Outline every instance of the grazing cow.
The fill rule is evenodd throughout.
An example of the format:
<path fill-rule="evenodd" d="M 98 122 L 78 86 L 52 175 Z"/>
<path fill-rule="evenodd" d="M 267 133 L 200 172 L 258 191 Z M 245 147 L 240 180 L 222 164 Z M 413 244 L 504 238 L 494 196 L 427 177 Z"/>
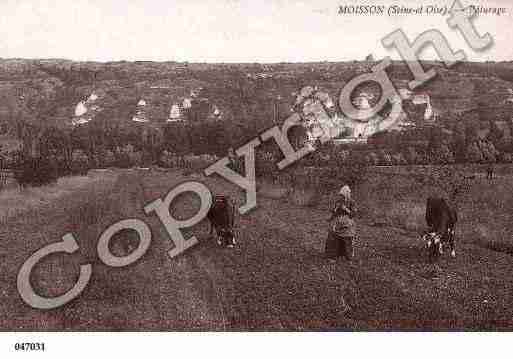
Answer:
<path fill-rule="evenodd" d="M 422 237 L 427 243 L 428 250 L 431 258 L 437 257 L 439 255 L 443 254 L 443 244 L 448 242 L 451 249 L 451 256 L 455 258 L 455 225 L 457 221 L 457 213 L 455 209 L 450 207 L 444 198 L 436 197 L 431 197 L 427 199 L 426 208 L 426 214 L 425 216 L 429 231 Z"/>
<path fill-rule="evenodd" d="M 216 195 L 212 205 L 207 215 L 207 219 L 211 222 L 210 235 L 215 228 L 218 245 L 224 244 L 232 248 L 235 244 L 234 225 L 235 207 L 229 196 L 220 195 Z"/>

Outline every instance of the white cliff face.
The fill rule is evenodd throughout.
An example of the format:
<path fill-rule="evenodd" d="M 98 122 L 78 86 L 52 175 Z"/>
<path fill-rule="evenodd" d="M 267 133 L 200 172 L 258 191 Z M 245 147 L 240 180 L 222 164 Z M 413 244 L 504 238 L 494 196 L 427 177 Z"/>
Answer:
<path fill-rule="evenodd" d="M 377 132 L 396 127 L 405 120 L 405 116 L 401 104 L 401 98 L 411 95 L 405 91 L 399 93 L 401 95 L 391 101 L 392 105 L 390 114 L 385 118 L 377 114 L 370 118 L 363 121 L 349 118 L 338 113 L 335 106 L 328 93 L 317 90 L 314 87 L 308 86 L 302 89 L 296 96 L 295 106 L 294 107 L 300 116 L 303 125 L 307 130 L 307 134 L 310 141 L 314 141 L 323 137 L 336 138 L 343 132 L 349 131 L 351 138 L 366 138 Z M 372 107 L 370 101 L 375 97 L 371 94 L 363 92 L 352 101 L 355 107 L 362 110 L 366 110 Z"/>
<path fill-rule="evenodd" d="M 81 125 L 90 122 L 94 118 L 95 114 L 101 111 L 101 107 L 96 102 L 99 98 L 99 96 L 93 92 L 85 101 L 80 101 L 75 107 L 74 114 L 74 118 L 72 118 L 71 122 L 73 126 Z"/>
<path fill-rule="evenodd" d="M 361 93 L 360 95 L 356 97 L 353 101 L 353 105 L 358 108 L 364 110 L 372 108 L 369 101 L 375 97 L 373 95 L 365 93 Z"/>
<path fill-rule="evenodd" d="M 170 110 L 169 117 L 167 121 L 168 122 L 173 122 L 180 121 L 182 118 L 181 112 L 179 107 L 178 104 L 173 104 Z"/>
<path fill-rule="evenodd" d="M 83 116 L 86 112 L 87 114 L 87 108 L 84 103 L 83 101 L 82 101 L 78 103 L 75 108 L 75 112 L 74 113 L 76 117 Z"/>
<path fill-rule="evenodd" d="M 424 93 L 419 93 L 421 94 L 416 94 L 411 97 L 413 105 L 414 104 L 429 104 L 430 102 L 430 98 L 428 94 Z"/>
<path fill-rule="evenodd" d="M 94 92 L 88 97 L 87 102 L 94 102 L 99 98 Z"/>
<path fill-rule="evenodd" d="M 145 107 L 147 106 L 147 102 L 143 99 L 140 99 L 138 103 L 137 104 L 137 108 L 135 116 L 131 120 L 135 122 L 145 123 L 149 122 L 146 115 Z"/>
<path fill-rule="evenodd" d="M 183 101 L 182 105 L 184 109 L 187 109 L 192 107 L 192 103 L 191 99 L 187 98 L 186 97 Z"/>
<path fill-rule="evenodd" d="M 413 93 L 412 91 L 408 89 L 407 89 L 402 88 L 398 89 L 399 96 L 403 99 L 411 99 L 412 95 L 413 97 Z"/>
<path fill-rule="evenodd" d="M 359 138 L 366 138 L 377 132 L 381 130 L 382 126 L 382 122 L 386 120 L 377 114 L 365 120 L 358 120 L 347 118 L 346 122 L 348 127 L 352 129 L 352 137 Z M 363 111 L 373 108 L 370 102 L 375 96 L 369 93 L 363 92 L 353 99 L 353 105 L 357 108 Z"/>
<path fill-rule="evenodd" d="M 343 119 L 336 112 L 335 104 L 327 92 L 320 91 L 310 86 L 306 86 L 296 95 L 295 108 L 298 109 L 301 120 L 307 132 L 308 140 L 313 142 L 324 137 L 334 138 L 338 136 L 345 128 Z"/>
<path fill-rule="evenodd" d="M 428 120 L 432 119 L 434 114 L 433 109 L 430 102 L 429 103 L 428 101 L 426 110 L 424 114 L 424 120 Z"/>
<path fill-rule="evenodd" d="M 72 120 L 72 125 L 76 126 L 79 125 L 85 124 L 91 121 L 93 119 L 91 118 L 85 118 L 81 117 Z"/>

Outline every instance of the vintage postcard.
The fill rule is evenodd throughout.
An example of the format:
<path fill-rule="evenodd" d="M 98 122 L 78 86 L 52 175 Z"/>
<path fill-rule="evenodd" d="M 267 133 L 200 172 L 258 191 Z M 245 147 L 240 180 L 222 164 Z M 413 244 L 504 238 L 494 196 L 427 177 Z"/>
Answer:
<path fill-rule="evenodd" d="M 509 0 L 374 0 L 265 0 L 104 0 L 3 0 L 0 4 L 0 160 L 0 331 L 12 333 L 95 332 L 314 332 L 507 332 L 513 329 L 513 5 Z M 0 339 L 12 357 L 27 351 L 51 351 L 44 337 L 30 336 L 31 340 Z"/>

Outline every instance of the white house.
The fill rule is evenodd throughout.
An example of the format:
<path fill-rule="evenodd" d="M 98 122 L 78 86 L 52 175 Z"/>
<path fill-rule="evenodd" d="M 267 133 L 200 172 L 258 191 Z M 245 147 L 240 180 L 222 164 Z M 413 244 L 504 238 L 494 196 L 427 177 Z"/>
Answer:
<path fill-rule="evenodd" d="M 173 104 L 170 110 L 169 117 L 168 116 L 167 122 L 175 122 L 182 121 L 183 119 L 181 111 L 178 104 Z"/>
<path fill-rule="evenodd" d="M 84 115 L 88 110 L 83 101 L 81 101 L 76 105 L 75 110 L 74 115 L 77 117 Z"/>

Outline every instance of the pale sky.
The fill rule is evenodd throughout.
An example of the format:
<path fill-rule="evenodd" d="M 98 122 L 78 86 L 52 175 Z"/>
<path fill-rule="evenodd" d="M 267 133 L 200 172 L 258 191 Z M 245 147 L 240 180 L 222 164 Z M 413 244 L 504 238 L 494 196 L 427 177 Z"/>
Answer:
<path fill-rule="evenodd" d="M 417 6 L 435 4 L 451 6 L 453 0 L 422 1 L 416 0 L 314 0 L 310 1 L 288 0 L 44 0 L 0 0 L 0 58 L 61 58 L 98 61 L 139 60 L 204 62 L 291 62 L 361 60 L 371 53 L 378 59 L 386 55 L 398 58 L 397 53 L 383 49 L 380 39 L 400 27 L 411 40 L 424 31 L 434 28 L 445 34 L 453 48 L 464 50 L 469 60 L 513 60 L 513 0 L 461 0 L 464 5 L 477 5 L 508 8 L 506 16 L 482 15 L 473 22 L 481 34 L 489 32 L 495 42 L 494 46 L 482 53 L 473 52 L 459 33 L 450 29 L 446 23 L 447 17 L 438 15 L 352 16 L 337 14 L 339 5 L 361 4 Z M 427 49 L 421 57 L 427 59 L 436 58 L 435 53 Z"/>

